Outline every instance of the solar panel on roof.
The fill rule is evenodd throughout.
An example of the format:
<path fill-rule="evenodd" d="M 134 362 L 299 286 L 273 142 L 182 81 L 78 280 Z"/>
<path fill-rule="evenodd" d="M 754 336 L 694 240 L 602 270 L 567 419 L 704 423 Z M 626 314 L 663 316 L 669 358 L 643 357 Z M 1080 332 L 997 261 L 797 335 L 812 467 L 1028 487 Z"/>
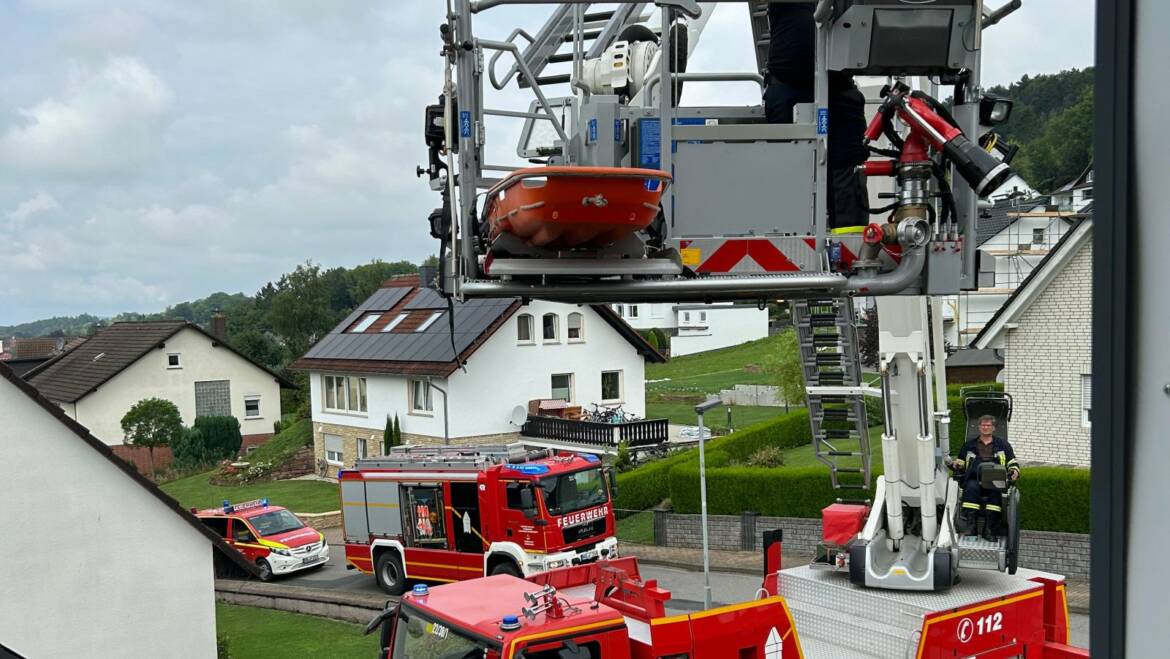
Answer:
<path fill-rule="evenodd" d="M 433 289 L 429 288 L 420 288 L 417 295 L 404 307 L 409 310 L 426 309 L 447 309 L 447 300 L 440 293 Z"/>

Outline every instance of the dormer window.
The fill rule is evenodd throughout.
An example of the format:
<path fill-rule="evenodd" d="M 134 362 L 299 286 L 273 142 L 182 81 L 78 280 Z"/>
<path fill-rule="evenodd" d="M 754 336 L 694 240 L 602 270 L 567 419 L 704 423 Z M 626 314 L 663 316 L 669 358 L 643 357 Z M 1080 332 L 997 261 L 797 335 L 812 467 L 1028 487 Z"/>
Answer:
<path fill-rule="evenodd" d="M 167 369 L 177 369 L 182 368 L 181 361 L 181 357 L 180 353 L 169 353 L 167 356 Z"/>

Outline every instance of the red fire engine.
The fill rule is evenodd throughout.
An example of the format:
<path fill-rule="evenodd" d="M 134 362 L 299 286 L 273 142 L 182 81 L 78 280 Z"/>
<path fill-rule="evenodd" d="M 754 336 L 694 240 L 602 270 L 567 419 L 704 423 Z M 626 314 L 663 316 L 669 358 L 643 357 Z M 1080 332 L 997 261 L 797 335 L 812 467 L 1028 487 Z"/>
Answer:
<path fill-rule="evenodd" d="M 617 556 L 614 515 L 611 503 L 612 476 L 596 456 L 546 451 L 529 451 L 518 445 L 472 448 L 395 448 L 389 456 L 359 460 L 355 469 L 340 472 L 347 568 L 374 574 L 380 587 L 392 595 L 402 594 L 407 579 L 435 582 L 452 582 L 488 575 L 508 574 L 519 577 L 543 571 Z"/>
<path fill-rule="evenodd" d="M 329 547 L 321 533 L 305 524 L 291 512 L 280 506 L 270 505 L 267 498 L 234 504 L 225 500 L 222 507 L 191 511 L 205 525 L 215 531 L 259 568 L 262 580 L 268 580 L 274 575 L 281 575 L 313 567 L 323 566 L 329 559 Z"/>
<path fill-rule="evenodd" d="M 437 656 L 494 659 L 765 659 L 832 657 L 1001 658 L 1021 656 L 1058 659 L 1089 656 L 1085 651 L 1067 646 L 1068 620 L 1063 580 L 1053 575 L 1031 575 L 1028 579 L 984 571 L 987 589 L 981 599 L 961 598 L 942 593 L 878 591 L 851 584 L 846 576 L 830 571 L 780 570 L 780 533 L 765 535 L 765 580 L 755 600 L 689 614 L 666 615 L 670 592 L 641 577 L 634 557 L 554 570 L 521 579 L 504 575 L 429 589 L 421 584 L 369 624 L 367 633 L 381 626 L 381 658 L 412 659 Z M 827 605 L 854 610 L 868 634 L 837 626 L 832 644 L 825 641 L 823 627 L 838 624 L 834 616 L 825 616 Z M 792 599 L 811 587 L 819 595 L 814 605 L 792 606 Z"/>

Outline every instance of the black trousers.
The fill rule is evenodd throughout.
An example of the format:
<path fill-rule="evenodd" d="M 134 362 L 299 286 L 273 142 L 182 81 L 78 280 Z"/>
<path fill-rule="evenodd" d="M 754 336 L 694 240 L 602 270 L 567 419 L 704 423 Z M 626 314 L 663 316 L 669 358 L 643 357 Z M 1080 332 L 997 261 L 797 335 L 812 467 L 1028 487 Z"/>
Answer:
<path fill-rule="evenodd" d="M 868 195 L 863 178 L 855 168 L 866 160 L 866 151 L 862 142 L 866 123 L 864 114 L 865 100 L 860 91 L 853 86 L 833 91 L 830 96 L 829 117 L 827 202 L 830 229 L 869 224 Z M 795 104 L 814 102 L 813 90 L 794 86 L 780 81 L 770 80 L 764 95 L 766 116 L 770 123 L 793 123 Z"/>

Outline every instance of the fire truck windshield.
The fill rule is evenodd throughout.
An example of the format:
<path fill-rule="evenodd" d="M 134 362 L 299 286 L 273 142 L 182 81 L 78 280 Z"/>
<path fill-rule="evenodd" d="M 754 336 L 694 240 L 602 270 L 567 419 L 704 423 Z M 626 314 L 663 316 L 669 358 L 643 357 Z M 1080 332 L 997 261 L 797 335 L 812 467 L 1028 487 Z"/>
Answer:
<path fill-rule="evenodd" d="M 471 639 L 444 623 L 429 620 L 414 610 L 409 610 L 403 605 L 398 615 L 393 651 L 391 655 L 394 659 L 482 659 L 499 656 L 495 652 L 489 653 L 489 649 L 484 642 Z"/>
<path fill-rule="evenodd" d="M 302 528 L 304 525 L 297 517 L 287 510 L 276 510 L 252 517 L 248 520 L 261 536 L 271 536 Z"/>
<path fill-rule="evenodd" d="M 600 505 L 608 501 L 608 496 L 600 468 L 594 468 L 546 478 L 539 481 L 548 512 L 552 515 L 561 515 Z"/>

